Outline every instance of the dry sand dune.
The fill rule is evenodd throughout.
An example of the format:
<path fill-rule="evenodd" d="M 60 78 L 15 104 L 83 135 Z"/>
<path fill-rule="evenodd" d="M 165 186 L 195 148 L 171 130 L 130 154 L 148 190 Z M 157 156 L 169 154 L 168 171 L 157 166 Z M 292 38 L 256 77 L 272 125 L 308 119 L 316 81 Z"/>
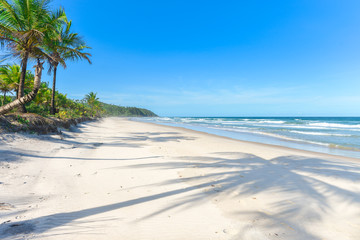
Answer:
<path fill-rule="evenodd" d="M 69 132 L 65 132 L 63 140 L 56 136 L 26 136 L 18 134 L 8 134 L 0 136 L 0 239 L 82 239 L 86 240 L 97 239 L 154 239 L 158 240 L 203 239 L 230 239 L 253 240 L 276 239 L 316 239 L 360 240 L 360 160 L 350 159 L 260 144 L 243 142 L 183 129 L 137 122 L 116 118 L 107 118 L 100 121 L 83 124 Z"/>

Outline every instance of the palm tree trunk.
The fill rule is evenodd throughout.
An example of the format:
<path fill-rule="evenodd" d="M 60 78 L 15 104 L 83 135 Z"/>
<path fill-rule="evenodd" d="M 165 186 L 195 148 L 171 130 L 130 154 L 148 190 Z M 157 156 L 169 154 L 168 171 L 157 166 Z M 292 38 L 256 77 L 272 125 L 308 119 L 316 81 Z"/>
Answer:
<path fill-rule="evenodd" d="M 19 99 L 24 96 L 25 79 L 26 77 L 27 65 L 29 54 L 26 52 L 21 62 L 21 73 L 20 77 L 18 90 L 17 95 L 17 99 Z M 20 112 L 25 113 L 26 111 L 25 105 L 21 104 L 23 105 L 20 105 L 19 110 Z"/>
<path fill-rule="evenodd" d="M 3 97 L 2 104 L 3 106 L 6 100 L 6 91 L 4 91 L 4 96 Z"/>
<path fill-rule="evenodd" d="M 52 91 L 51 106 L 50 113 L 51 115 L 55 115 L 56 111 L 55 104 L 55 97 L 56 81 L 57 69 L 57 65 L 54 65 L 53 82 Z"/>
<path fill-rule="evenodd" d="M 43 66 L 44 62 L 40 62 L 38 59 L 38 62 L 36 66 L 35 71 L 34 86 L 32 91 L 28 94 L 4 106 L 0 107 L 0 115 L 6 114 L 7 113 L 13 109 L 25 104 L 31 101 L 35 98 L 40 87 L 42 74 Z"/>

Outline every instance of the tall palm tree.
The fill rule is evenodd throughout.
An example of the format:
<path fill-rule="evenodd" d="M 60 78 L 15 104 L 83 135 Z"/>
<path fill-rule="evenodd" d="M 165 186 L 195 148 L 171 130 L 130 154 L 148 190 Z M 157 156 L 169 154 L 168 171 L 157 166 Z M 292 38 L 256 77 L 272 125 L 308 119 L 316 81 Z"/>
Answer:
<path fill-rule="evenodd" d="M 19 99 L 24 96 L 24 86 L 27 68 L 27 66 L 29 59 L 42 59 L 46 55 L 41 47 L 45 36 L 54 36 L 59 25 L 66 21 L 65 13 L 61 10 L 56 12 L 56 18 L 52 18 L 50 13 L 49 4 L 52 0 L 0 0 L 0 42 L 2 47 L 10 50 L 13 57 L 20 58 L 21 62 L 21 72 L 17 98 Z M 21 112 L 27 112 L 23 104 L 21 104 Z"/>
<path fill-rule="evenodd" d="M 66 25 L 62 25 L 59 32 L 59 37 L 47 39 L 46 44 L 46 48 L 48 51 L 50 56 L 49 63 L 50 67 L 49 72 L 53 71 L 53 81 L 52 90 L 51 107 L 50 114 L 54 115 L 56 111 L 55 104 L 56 79 L 57 75 L 57 69 L 59 64 L 65 68 L 66 68 L 66 60 L 71 60 L 72 61 L 86 59 L 91 65 L 90 54 L 83 51 L 87 49 L 90 49 L 90 47 L 86 46 L 85 42 L 79 37 L 77 33 L 73 33 L 70 31 L 72 22 L 70 20 Z"/>

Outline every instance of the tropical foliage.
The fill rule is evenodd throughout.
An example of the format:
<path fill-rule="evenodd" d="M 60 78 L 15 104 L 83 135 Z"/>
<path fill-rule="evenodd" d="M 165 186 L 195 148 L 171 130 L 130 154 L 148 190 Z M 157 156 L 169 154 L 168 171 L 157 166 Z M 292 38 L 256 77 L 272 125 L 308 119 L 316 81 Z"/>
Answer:
<path fill-rule="evenodd" d="M 49 72 L 53 71 L 53 83 L 50 114 L 55 114 L 56 110 L 55 105 L 55 94 L 56 86 L 57 68 L 59 64 L 65 68 L 66 68 L 66 61 L 69 60 L 73 61 L 85 59 L 91 64 L 89 57 L 92 55 L 83 51 L 91 47 L 86 46 L 85 42 L 81 39 L 77 33 L 73 33 L 70 31 L 72 23 L 71 20 L 65 24 L 61 26 L 58 36 L 55 36 L 55 38 L 46 38 L 46 48 L 50 55 L 49 64 L 50 67 Z"/>
<path fill-rule="evenodd" d="M 65 13 L 62 9 L 52 13 L 49 6 L 50 0 L 14 0 L 10 1 L 4 0 L 0 0 L 0 41 L 1 45 L 5 50 L 10 52 L 13 57 L 21 60 L 21 71 L 17 97 L 20 100 L 15 104 L 10 104 L 5 108 L 0 109 L 0 113 L 8 111 L 15 107 L 20 106 L 22 111 L 25 112 L 24 103 L 31 101 L 36 96 L 38 84 L 34 84 L 34 91 L 26 98 L 20 99 L 24 96 L 25 80 L 28 61 L 32 59 L 37 61 L 37 75 L 36 80 L 40 83 L 43 64 L 40 60 L 50 58 L 49 54 L 44 51 L 44 39 L 53 38 L 57 36 L 59 27 L 67 21 Z"/>
<path fill-rule="evenodd" d="M 133 116 L 142 117 L 146 116 L 149 117 L 156 116 L 154 113 L 146 109 L 131 107 L 125 107 L 108 104 L 99 101 L 97 93 L 91 92 L 85 96 L 82 100 L 77 100 L 69 99 L 66 94 L 55 91 L 55 100 L 57 104 L 58 111 L 55 116 L 62 119 L 67 119 L 85 117 L 114 116 L 121 116 L 128 117 Z M 26 104 L 26 107 L 29 112 L 36 113 L 45 117 L 50 116 L 49 113 L 51 108 L 52 90 L 49 86 L 49 84 L 42 82 L 37 95 L 33 101 Z M 17 85 L 13 84 L 11 88 L 5 92 L 13 96 L 7 96 L 6 102 L 0 101 L 0 106 L 1 106 L 14 99 Z M 34 76 L 29 73 L 26 82 L 24 91 L 27 93 L 33 88 L 33 80 Z M 3 89 L 4 87 L 2 76 L 0 74 L 0 92 L 4 93 Z M 7 66 L 2 68 L 9 68 Z"/>
<path fill-rule="evenodd" d="M 9 94 L 14 93 L 12 92 L 18 93 L 19 84 L 20 80 L 20 74 L 21 74 L 19 65 L 6 65 L 0 67 L 0 92 L 4 93 L 3 94 L 3 97 L 1 102 L 2 104 L 3 105 L 9 101 L 13 98 L 7 98 L 6 95 Z M 33 85 L 34 76 L 30 71 L 26 71 L 24 87 L 25 93 L 29 93 Z"/>
<path fill-rule="evenodd" d="M 102 108 L 107 116 L 115 116 L 134 117 L 156 117 L 157 115 L 151 111 L 146 109 L 133 107 L 124 107 L 110 104 L 102 103 L 101 102 Z"/>
<path fill-rule="evenodd" d="M 66 61 L 86 60 L 90 63 L 91 54 L 85 51 L 90 49 L 78 34 L 71 31 L 72 22 L 67 19 L 64 9 L 60 8 L 54 11 L 50 7 L 51 0 L 0 0 L 0 46 L 4 51 L 10 53 L 6 56 L 19 61 L 20 65 L 15 64 L 0 66 L 0 90 L 2 94 L 0 104 L 0 115 L 17 110 L 21 112 L 27 111 L 46 116 L 50 114 L 60 118 L 92 117 L 105 115 L 130 116 L 149 116 L 156 115 L 146 109 L 128 108 L 101 103 L 96 93 L 92 92 L 86 95 L 83 100 L 70 100 L 66 95 L 56 91 L 56 81 L 58 66 L 66 67 Z M 42 71 L 45 63 L 53 77 L 52 89 L 47 83 L 41 83 Z M 35 74 L 27 70 L 29 61 L 35 62 Z"/>

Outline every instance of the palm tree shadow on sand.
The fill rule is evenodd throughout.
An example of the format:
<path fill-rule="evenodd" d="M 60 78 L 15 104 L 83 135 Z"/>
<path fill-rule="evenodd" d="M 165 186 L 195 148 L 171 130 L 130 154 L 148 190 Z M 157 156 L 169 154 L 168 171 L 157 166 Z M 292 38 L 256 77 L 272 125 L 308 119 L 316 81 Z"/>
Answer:
<path fill-rule="evenodd" d="M 143 218 L 149 218 L 171 209 L 193 207 L 209 200 L 209 198 L 204 198 L 204 193 L 214 201 L 234 200 L 250 198 L 256 200 L 256 196 L 266 192 L 281 196 L 281 200 L 271 202 L 269 211 L 234 211 L 230 214 L 236 219 L 242 215 L 250 217 L 257 215 L 253 222 L 263 219 L 272 219 L 272 222 L 280 223 L 295 232 L 302 233 L 302 239 L 320 239 L 306 230 L 303 224 L 299 223 L 299 219 L 306 219 L 311 222 L 322 222 L 333 209 L 334 203 L 329 201 L 329 197 L 340 198 L 342 203 L 351 206 L 357 206 L 359 212 L 353 214 L 360 216 L 360 193 L 343 188 L 333 182 L 329 184 L 328 179 L 336 179 L 350 183 L 354 185 L 360 182 L 360 165 L 356 163 L 344 163 L 316 158 L 310 158 L 295 156 L 280 157 L 268 160 L 252 155 L 234 152 L 213 153 L 222 157 L 184 157 L 179 159 L 184 161 L 158 164 L 160 168 L 182 167 L 186 169 L 181 172 L 183 181 L 191 185 L 199 183 L 208 184 L 202 193 L 193 194 L 185 199 L 184 198 L 167 207 Z M 238 237 L 243 237 L 247 229 L 243 228 Z M 169 181 L 161 184 L 174 184 L 176 181 Z M 269 222 L 268 226 L 270 231 L 273 224 Z M 232 201 L 234 208 L 236 210 L 236 201 Z M 137 167 L 146 167 L 146 164 L 142 164 Z M 268 228 L 265 223 L 262 227 Z M 232 158 L 226 158 L 222 156 L 229 156 Z"/>
<path fill-rule="evenodd" d="M 244 199 L 255 198 L 265 192 L 281 196 L 281 200 L 270 202 L 270 207 L 277 211 L 270 213 L 263 211 L 231 211 L 233 218 L 248 217 L 250 222 L 260 222 L 263 229 L 273 230 L 275 223 L 282 224 L 298 235 L 299 239 L 321 239 L 305 228 L 303 224 L 299 224 L 296 219 L 311 219 L 311 221 L 320 222 L 326 218 L 328 213 L 332 211 L 333 203 L 329 201 L 329 196 L 335 196 L 347 205 L 360 206 L 360 194 L 330 183 L 326 179 L 333 178 L 351 183 L 360 182 L 360 164 L 352 163 L 341 164 L 341 162 L 295 156 L 282 157 L 266 160 L 253 155 L 234 152 L 225 153 L 213 153 L 214 157 L 201 157 L 195 156 L 181 157 L 176 161 L 144 164 L 128 165 L 129 168 L 143 168 L 174 169 L 184 169 L 180 174 L 180 178 L 164 182 L 160 182 L 154 185 L 160 186 L 177 184 L 181 181 L 187 183 L 188 187 L 147 196 L 113 204 L 71 212 L 54 214 L 16 223 L 5 223 L 0 226 L 2 232 L 6 235 L 30 233 L 43 233 L 51 229 L 72 224 L 83 218 L 119 209 L 147 203 L 171 196 L 177 196 L 176 200 L 165 206 L 160 210 L 145 216 L 137 221 L 145 220 L 175 208 L 181 210 L 194 208 L 208 201 L 231 201 L 235 199 Z M 244 237 L 251 228 L 245 226 L 239 230 L 239 237 Z"/>

